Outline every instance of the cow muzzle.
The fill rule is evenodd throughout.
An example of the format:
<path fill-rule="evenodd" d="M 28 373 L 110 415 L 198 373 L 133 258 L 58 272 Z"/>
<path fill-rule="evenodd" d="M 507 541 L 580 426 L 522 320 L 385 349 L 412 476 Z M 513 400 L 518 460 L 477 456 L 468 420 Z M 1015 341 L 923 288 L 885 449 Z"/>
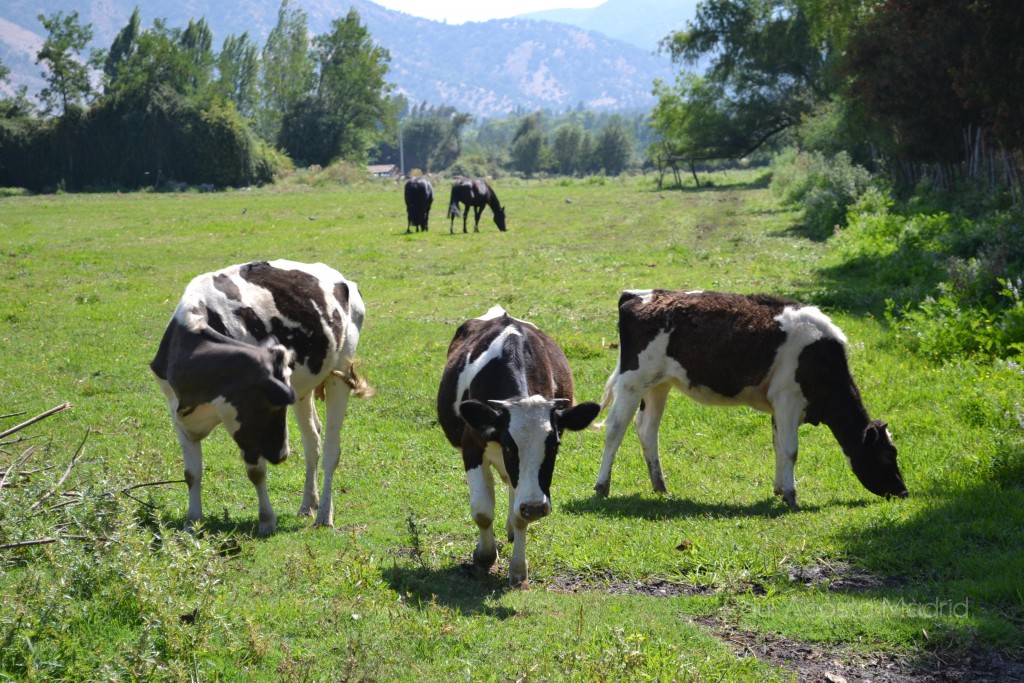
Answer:
<path fill-rule="evenodd" d="M 540 519 L 550 514 L 551 510 L 550 504 L 546 501 L 538 503 L 521 503 L 519 506 L 519 514 L 522 519 L 527 522 L 532 522 Z"/>

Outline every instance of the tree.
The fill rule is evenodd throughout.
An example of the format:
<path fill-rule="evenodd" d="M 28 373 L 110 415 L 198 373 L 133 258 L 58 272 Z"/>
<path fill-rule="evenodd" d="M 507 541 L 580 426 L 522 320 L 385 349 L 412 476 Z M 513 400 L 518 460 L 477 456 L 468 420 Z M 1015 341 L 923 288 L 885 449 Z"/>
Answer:
<path fill-rule="evenodd" d="M 346 18 L 333 20 L 330 33 L 315 36 L 314 53 L 319 67 L 316 91 L 290 110 L 282 120 L 280 142 L 294 159 L 325 165 L 338 158 L 357 160 L 364 159 L 370 146 L 395 128 L 396 104 L 388 97 L 393 86 L 385 81 L 390 56 L 387 50 L 376 45 L 355 10 L 350 10 Z M 317 138 L 308 137 L 314 131 Z"/>
<path fill-rule="evenodd" d="M 627 168 L 632 158 L 633 141 L 620 118 L 615 118 L 603 129 L 598 133 L 595 143 L 595 151 L 600 167 L 604 169 L 606 174 L 617 175 Z"/>
<path fill-rule="evenodd" d="M 88 63 L 79 62 L 78 55 L 84 51 L 92 37 L 91 25 L 80 25 L 78 12 L 65 16 L 62 11 L 48 17 L 40 13 L 38 17 L 48 34 L 38 54 L 36 64 L 45 63 L 48 73 L 44 73 L 48 85 L 39 92 L 45 114 L 57 112 L 60 119 L 59 129 L 63 147 L 63 155 L 66 159 L 66 185 L 73 187 L 75 183 L 73 141 L 75 134 L 74 130 L 81 117 L 80 102 L 88 98 L 92 91 Z M 99 56 L 94 54 L 91 63 L 99 62 Z"/>
<path fill-rule="evenodd" d="M 89 96 L 92 90 L 89 78 L 89 66 L 78 58 L 92 39 L 93 34 L 91 25 L 80 25 L 78 11 L 66 16 L 62 11 L 48 17 L 40 13 L 38 17 L 48 34 L 37 56 L 36 64 L 45 64 L 47 71 L 43 74 L 48 84 L 41 91 L 39 96 L 46 114 L 56 112 L 63 118 L 71 109 Z"/>
<path fill-rule="evenodd" d="M 232 35 L 225 39 L 222 49 L 216 59 L 218 75 L 216 90 L 221 97 L 234 103 L 235 107 L 244 117 L 251 118 L 255 116 L 258 103 L 259 49 L 249 38 L 246 32 L 239 36 Z"/>
<path fill-rule="evenodd" d="M 138 38 L 140 31 L 140 19 L 139 8 L 135 7 L 127 25 L 119 31 L 106 55 L 103 66 L 105 91 L 109 92 L 111 87 L 118 80 L 122 66 L 135 52 L 138 47 Z"/>
<path fill-rule="evenodd" d="M 582 167 L 581 147 L 584 134 L 582 127 L 574 122 L 557 128 L 552 139 L 551 148 L 556 170 L 563 175 L 572 175 L 580 171 Z"/>
<path fill-rule="evenodd" d="M 698 5 L 697 16 L 686 30 L 673 33 L 662 41 L 662 49 L 668 51 L 675 65 L 693 65 L 707 56 L 713 60 L 703 79 L 682 73 L 673 88 L 662 83 L 656 84 L 660 110 L 652 122 L 672 148 L 674 154 L 695 157 L 734 158 L 748 154 L 779 133 L 797 123 L 829 94 L 825 58 L 829 53 L 827 46 L 813 40 L 809 23 L 799 5 L 787 0 L 706 0 Z"/>
<path fill-rule="evenodd" d="M 192 90 L 201 91 L 206 85 L 210 78 L 214 62 L 212 47 L 213 40 L 212 31 L 204 18 L 197 21 L 190 19 L 186 28 L 181 34 L 180 43 L 194 67 L 191 80 Z"/>
<path fill-rule="evenodd" d="M 264 140 L 275 144 L 278 140 L 284 115 L 295 108 L 301 100 L 312 91 L 315 81 L 315 63 L 310 55 L 310 45 L 306 14 L 298 9 L 291 9 L 290 0 L 283 0 L 278 11 L 277 23 L 269 34 L 261 55 L 260 90 L 262 97 L 257 124 L 257 131 Z"/>
<path fill-rule="evenodd" d="M 516 169 L 523 173 L 528 177 L 541 170 L 542 157 L 544 150 L 544 140 L 542 119 L 541 114 L 538 112 L 523 118 L 512 140 L 511 154 L 512 162 Z"/>
<path fill-rule="evenodd" d="M 845 69 L 850 81 L 847 95 L 865 109 L 874 127 L 875 136 L 891 154 L 906 161 L 957 161 L 963 154 L 963 130 L 979 121 L 977 114 L 964 107 L 953 86 L 954 73 L 961 64 L 964 46 L 976 42 L 976 28 L 968 4 L 957 0 L 922 2 L 915 0 L 888 0 L 878 5 L 868 21 L 857 28 L 849 41 Z"/>

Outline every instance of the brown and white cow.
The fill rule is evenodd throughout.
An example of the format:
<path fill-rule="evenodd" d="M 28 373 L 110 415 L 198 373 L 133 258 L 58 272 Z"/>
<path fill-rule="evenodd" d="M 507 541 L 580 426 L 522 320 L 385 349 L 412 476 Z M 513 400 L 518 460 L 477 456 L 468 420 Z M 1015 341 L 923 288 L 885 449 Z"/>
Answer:
<path fill-rule="evenodd" d="M 286 411 L 292 403 L 302 437 L 306 463 L 305 487 L 299 515 L 316 515 L 316 526 L 333 526 L 332 481 L 340 456 L 340 434 L 351 391 L 360 397 L 371 392 L 368 385 L 354 372 L 353 363 L 365 310 L 357 285 L 326 265 L 279 260 L 238 265 L 198 276 L 189 283 L 163 336 L 151 368 L 168 401 L 176 434 L 183 451 L 185 478 L 189 493 L 186 529 L 201 521 L 202 440 L 221 422 L 238 445 L 259 501 L 259 534 L 265 536 L 276 532 L 277 522 L 266 488 L 266 463 L 280 464 L 288 455 Z M 326 436 L 321 444 L 321 425 L 313 400 L 316 389 L 321 389 L 326 400 Z M 317 471 L 322 449 L 324 477 L 322 495 L 317 493 Z"/>
<path fill-rule="evenodd" d="M 658 432 L 668 394 L 673 387 L 700 403 L 725 406 L 746 405 L 771 414 L 775 455 L 775 490 L 791 507 L 796 508 L 794 469 L 798 449 L 797 434 L 800 423 L 825 424 L 831 429 L 859 480 L 869 491 L 882 496 L 907 497 L 907 490 L 897 464 L 897 452 L 885 423 L 870 419 L 849 371 L 845 351 L 846 336 L 818 308 L 770 296 L 661 290 L 623 291 L 619 301 L 620 363 L 607 381 L 601 407 L 612 405 L 605 422 L 606 433 L 601 467 L 595 487 L 598 496 L 608 496 L 613 459 L 633 415 L 654 491 L 666 492 L 658 451 Z"/>
<path fill-rule="evenodd" d="M 527 525 L 551 513 L 550 489 L 561 436 L 565 429 L 576 431 L 586 428 L 600 412 L 598 404 L 591 402 L 574 405 L 573 377 L 567 359 L 558 344 L 531 323 L 512 318 L 498 305 L 481 317 L 467 321 L 458 328 L 450 345 L 437 399 L 439 421 L 449 442 L 461 452 L 470 491 L 471 514 L 480 531 L 473 561 L 488 570 L 498 558 L 493 531 L 495 496 L 492 466 L 509 488 L 509 508 L 506 524 L 507 539 L 514 544 L 508 573 L 512 586 L 527 585 L 526 534 Z"/>

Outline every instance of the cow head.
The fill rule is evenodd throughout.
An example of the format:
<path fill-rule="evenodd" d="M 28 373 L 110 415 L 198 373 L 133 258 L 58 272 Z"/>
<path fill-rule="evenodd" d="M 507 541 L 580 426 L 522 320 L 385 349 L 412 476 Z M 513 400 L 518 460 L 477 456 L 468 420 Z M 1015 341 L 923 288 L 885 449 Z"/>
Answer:
<path fill-rule="evenodd" d="M 293 353 L 270 336 L 258 348 L 256 354 L 256 368 L 242 370 L 246 375 L 213 402 L 226 428 L 240 448 L 244 461 L 251 464 L 257 463 L 261 457 L 274 464 L 284 461 L 288 454 L 286 414 L 288 405 L 294 404 L 296 397 L 290 384 L 291 366 L 294 362 Z"/>
<path fill-rule="evenodd" d="M 514 490 L 515 500 L 511 507 L 524 522 L 532 522 L 551 513 L 550 486 L 562 432 L 566 429 L 577 431 L 584 429 L 596 418 L 600 410 L 599 404 L 590 402 L 568 407 L 569 401 L 565 399 L 549 399 L 536 395 L 526 398 L 504 401 L 489 401 L 485 403 L 473 400 L 462 401 L 459 408 L 462 416 L 470 426 L 486 435 L 487 439 L 499 442 L 502 448 L 504 464 Z"/>
<path fill-rule="evenodd" d="M 848 459 L 854 473 L 863 485 L 871 492 L 887 498 L 894 497 L 904 498 L 909 495 L 897 463 L 897 450 L 885 423 L 877 420 L 868 423 L 864 430 L 858 452 L 853 453 Z"/>

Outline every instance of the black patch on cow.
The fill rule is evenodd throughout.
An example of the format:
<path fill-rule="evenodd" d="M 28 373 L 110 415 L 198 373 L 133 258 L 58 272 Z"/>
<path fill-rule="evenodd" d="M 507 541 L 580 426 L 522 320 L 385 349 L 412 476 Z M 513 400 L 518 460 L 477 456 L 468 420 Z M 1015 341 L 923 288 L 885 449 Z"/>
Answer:
<path fill-rule="evenodd" d="M 518 445 L 507 430 L 503 430 L 500 437 L 504 464 L 511 483 L 513 488 L 518 488 L 520 468 L 520 461 Z"/>
<path fill-rule="evenodd" d="M 550 491 L 557 454 L 559 449 L 561 440 L 559 435 L 560 429 L 556 428 L 548 436 L 545 443 L 545 456 L 540 468 L 538 476 L 538 480 L 540 488 L 550 501 L 551 497 Z M 553 423 L 555 422 L 555 417 L 553 413 L 551 418 Z"/>
<path fill-rule="evenodd" d="M 667 354 L 683 366 L 692 386 L 704 386 L 722 396 L 734 397 L 745 388 L 759 385 L 766 377 L 777 350 L 785 342 L 786 334 L 775 319 L 786 306 L 801 307 L 798 302 L 762 295 L 742 295 L 710 292 L 692 293 L 655 289 L 646 304 L 638 293 L 623 292 L 619 302 L 620 373 L 639 369 L 639 355 L 656 336 L 663 332 L 670 332 Z"/>
<path fill-rule="evenodd" d="M 218 312 L 208 309 L 204 306 L 203 308 L 206 309 L 206 318 L 208 326 L 212 329 L 224 335 L 228 335 L 228 330 Z"/>
<path fill-rule="evenodd" d="M 266 325 L 262 318 L 250 307 L 245 307 L 234 310 L 234 315 L 239 319 L 249 335 L 253 337 L 256 341 L 263 341 L 269 334 Z"/>
<path fill-rule="evenodd" d="M 242 301 L 241 293 L 236 284 L 232 281 L 230 277 L 222 273 L 214 276 L 213 280 L 213 284 L 215 288 L 225 294 L 228 299 L 236 301 Z"/>
<path fill-rule="evenodd" d="M 239 274 L 244 280 L 271 293 L 278 312 L 288 319 L 288 324 L 276 316 L 270 320 L 270 332 L 283 344 L 295 352 L 296 362 L 307 367 L 312 374 L 317 374 L 321 371 L 328 351 L 333 345 L 327 338 L 321 313 L 328 310 L 323 290 L 319 280 L 311 274 L 302 271 L 277 268 L 265 262 L 254 262 L 240 267 Z"/>
<path fill-rule="evenodd" d="M 859 393 L 850 373 L 843 343 L 836 339 L 821 339 L 807 345 L 800 353 L 795 378 L 807 402 L 804 421 L 815 426 L 822 423 L 833 424 L 844 415 L 859 415 L 859 422 L 867 422 L 867 414 L 863 407 Z"/>

